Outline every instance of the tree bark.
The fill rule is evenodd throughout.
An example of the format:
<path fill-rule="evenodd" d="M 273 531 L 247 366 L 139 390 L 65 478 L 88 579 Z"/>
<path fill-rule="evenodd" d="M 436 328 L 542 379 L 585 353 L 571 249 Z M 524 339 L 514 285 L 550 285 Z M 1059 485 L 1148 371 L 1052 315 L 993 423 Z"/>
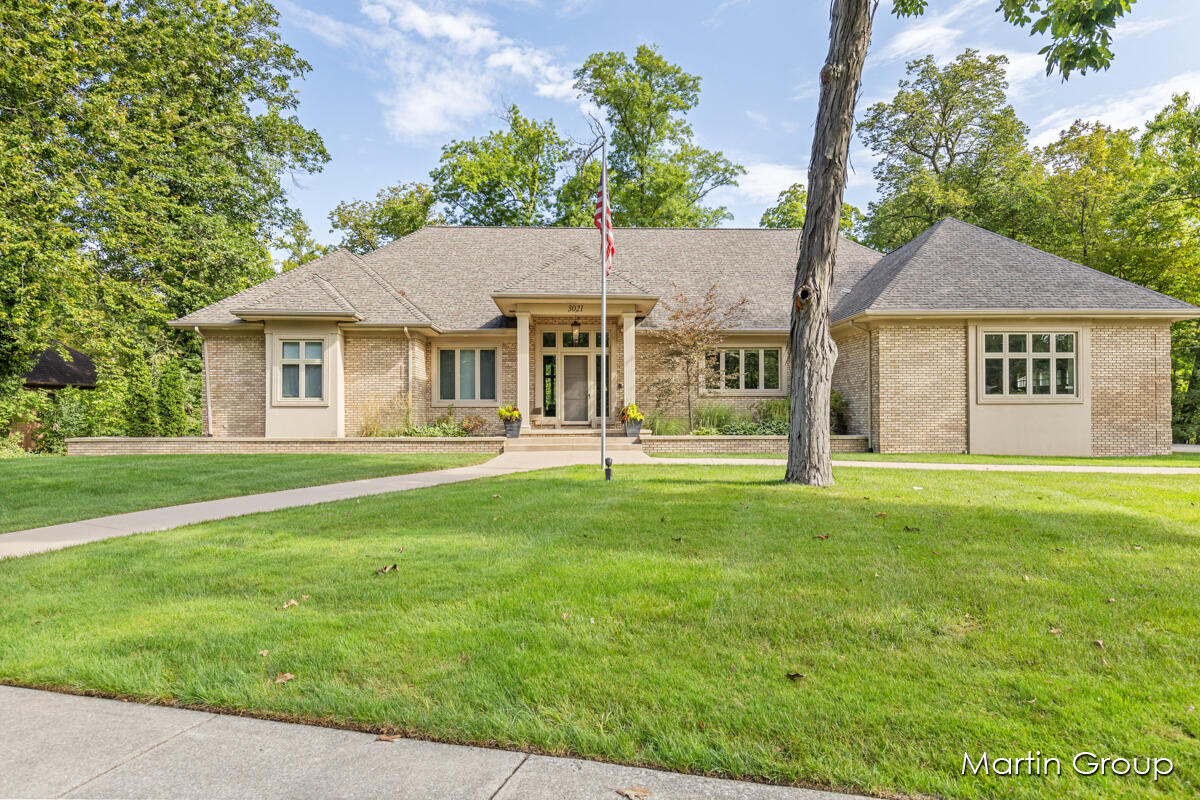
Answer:
<path fill-rule="evenodd" d="M 821 85 L 819 108 L 811 151 L 805 222 L 801 233 L 790 334 L 791 381 L 790 434 L 786 481 L 823 487 L 833 483 L 830 453 L 830 390 L 837 349 L 830 335 L 832 281 L 855 105 L 878 0 L 832 0 L 830 46 L 820 77 Z"/>

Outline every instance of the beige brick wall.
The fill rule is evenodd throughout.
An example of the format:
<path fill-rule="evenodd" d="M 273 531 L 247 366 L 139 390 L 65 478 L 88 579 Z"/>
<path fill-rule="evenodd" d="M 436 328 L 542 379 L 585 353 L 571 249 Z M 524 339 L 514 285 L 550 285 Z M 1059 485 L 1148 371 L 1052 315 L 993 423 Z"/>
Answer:
<path fill-rule="evenodd" d="M 1170 326 L 1168 322 L 1098 322 L 1091 330 L 1091 358 L 1092 448 L 1094 456 L 1113 456 L 1169 454 L 1171 450 L 1171 397 Z"/>
<path fill-rule="evenodd" d="M 967 407 L 968 401 L 967 333 L 964 324 L 894 324 L 880 326 L 873 334 L 877 341 L 877 352 L 872 365 L 878 369 L 877 391 L 878 399 L 876 450 L 883 453 L 926 452 L 957 453 L 966 452 L 968 445 Z"/>
<path fill-rule="evenodd" d="M 684 420 L 687 416 L 687 400 L 690 393 L 694 410 L 708 404 L 731 406 L 740 414 L 750 415 L 759 401 L 781 397 L 786 400 L 790 376 L 784 341 L 760 342 L 741 344 L 730 342 L 729 347 L 779 347 L 781 351 L 781 394 L 771 398 L 758 395 L 731 395 L 720 393 L 700 394 L 694 385 L 688 393 L 681 390 L 684 384 L 682 368 L 672 369 L 664 356 L 665 348 L 660 339 L 652 333 L 639 333 L 635 340 L 636 352 L 635 360 L 638 406 L 646 413 L 656 411 L 666 417 Z"/>
<path fill-rule="evenodd" d="M 641 439 L 643 453 L 695 453 L 719 455 L 724 454 L 772 453 L 786 455 L 788 448 L 788 436 L 661 436 L 643 435 Z M 866 435 L 831 436 L 831 453 L 856 453 L 867 452 L 868 444 Z"/>
<path fill-rule="evenodd" d="M 368 423 L 374 428 L 396 429 L 404 426 L 408 397 L 407 383 L 409 342 L 402 332 L 377 335 L 346 331 L 343 336 L 345 433 L 349 436 L 362 435 L 364 423 Z M 412 346 L 415 352 L 418 346 L 415 341 Z M 416 396 L 416 389 L 414 384 L 414 401 Z"/>
<path fill-rule="evenodd" d="M 870 409 L 869 357 L 870 347 L 870 336 L 865 330 L 849 329 L 834 339 L 839 350 L 832 378 L 832 388 L 841 393 L 846 402 L 847 433 L 865 434 L 869 431 Z"/>
<path fill-rule="evenodd" d="M 265 436 L 265 349 L 264 334 L 260 328 L 248 331 L 209 331 L 204 334 L 205 376 L 208 384 L 202 396 L 202 423 L 204 433 L 217 436 Z M 212 430 L 209 431 L 208 398 L 211 394 L 212 405 Z"/>
<path fill-rule="evenodd" d="M 337 453 L 343 454 L 446 453 L 464 452 L 499 453 L 505 443 L 502 437 L 408 438 L 368 437 L 289 439 L 182 437 L 169 438 L 96 437 L 67 440 L 68 455 L 96 455 L 231 454 L 301 453 L 306 454 Z"/>

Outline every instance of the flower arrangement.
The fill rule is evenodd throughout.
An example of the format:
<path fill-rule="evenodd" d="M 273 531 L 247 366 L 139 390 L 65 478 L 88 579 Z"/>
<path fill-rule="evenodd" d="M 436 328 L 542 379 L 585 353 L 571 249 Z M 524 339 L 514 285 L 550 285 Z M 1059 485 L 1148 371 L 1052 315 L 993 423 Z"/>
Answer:
<path fill-rule="evenodd" d="M 635 404 L 630 404 L 622 409 L 621 414 L 621 422 L 631 422 L 640 423 L 645 420 L 644 414 L 640 412 Z"/>
<path fill-rule="evenodd" d="M 515 422 L 521 420 L 521 414 L 518 408 L 510 404 L 498 407 L 497 412 L 500 419 L 505 422 Z"/>

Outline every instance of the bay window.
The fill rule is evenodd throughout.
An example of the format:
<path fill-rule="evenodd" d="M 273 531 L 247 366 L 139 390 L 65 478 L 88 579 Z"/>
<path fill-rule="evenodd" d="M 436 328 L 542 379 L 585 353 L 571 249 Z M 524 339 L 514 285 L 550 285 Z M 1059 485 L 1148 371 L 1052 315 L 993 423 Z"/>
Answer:
<path fill-rule="evenodd" d="M 1076 376 L 1077 372 L 1077 334 L 1073 332 L 1037 332 L 985 331 L 983 335 L 983 393 L 985 397 L 1006 398 L 1073 398 L 1077 396 Z"/>

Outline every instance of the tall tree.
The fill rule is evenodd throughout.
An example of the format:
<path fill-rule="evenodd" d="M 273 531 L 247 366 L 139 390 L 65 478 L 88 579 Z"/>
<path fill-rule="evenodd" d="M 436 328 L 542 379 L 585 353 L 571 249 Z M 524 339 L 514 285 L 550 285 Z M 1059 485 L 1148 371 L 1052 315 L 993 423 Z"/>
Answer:
<path fill-rule="evenodd" d="M 830 456 L 829 421 L 831 378 L 837 350 L 829 333 L 833 273 L 854 111 L 878 0 L 832 0 L 829 51 L 820 75 L 820 97 L 810 159 L 806 219 L 800 241 L 791 329 L 791 428 L 786 481 L 827 486 L 833 482 Z M 1046 55 L 1048 71 L 1057 69 L 1067 78 L 1072 72 L 1107 67 L 1111 59 L 1111 30 L 1134 0 L 1000 0 L 1000 9 L 1008 21 L 1019 26 L 1031 25 L 1034 33 L 1050 33 L 1051 41 L 1041 52 Z M 916 16 L 925 12 L 927 0 L 894 0 L 893 9 L 898 16 Z"/>
<path fill-rule="evenodd" d="M 802 183 L 795 183 L 778 195 L 775 206 L 767 207 L 760 219 L 759 226 L 765 228 L 803 228 L 807 201 L 807 192 Z M 840 231 L 842 235 L 856 241 L 860 241 L 859 231 L 866 219 L 862 212 L 853 205 L 843 203 L 841 210 Z"/>
<path fill-rule="evenodd" d="M 335 249 L 331 246 L 321 244 L 316 241 L 308 224 L 298 215 L 294 222 L 275 238 L 271 245 L 287 254 L 280 264 L 281 271 L 287 271 L 321 257 Z"/>
<path fill-rule="evenodd" d="M 15 368 L 10 353 L 29 354 L 51 335 L 87 340 L 91 353 L 169 346 L 175 335 L 161 323 L 239 290 L 271 274 L 266 243 L 288 215 L 283 175 L 320 169 L 327 157 L 319 135 L 301 125 L 292 112 L 298 103 L 292 84 L 309 66 L 278 37 L 276 12 L 266 0 L 225 3 L 190 0 L 49 0 L 38 3 L 5 3 L 0 9 L 3 54 L 0 64 L 0 198 L 0 298 L 4 320 L 0 335 L 0 372 Z"/>
<path fill-rule="evenodd" d="M 894 99 L 870 106 L 859 125 L 860 138 L 881 157 L 873 170 L 882 199 L 871 204 L 867 235 L 872 245 L 885 250 L 893 249 L 947 215 L 995 229 L 1005 220 L 1011 207 L 1020 204 L 1012 188 L 1020 185 L 1019 174 L 1034 167 L 1026 148 L 1027 127 L 1019 121 L 1007 98 L 1006 57 L 999 55 L 982 56 L 970 48 L 941 68 L 931 55 L 909 62 Z"/>
<path fill-rule="evenodd" d="M 481 138 L 452 142 L 442 147 L 440 166 L 430 173 L 434 195 L 447 207 L 447 215 L 452 223 L 467 225 L 543 225 L 553 221 L 556 179 L 568 156 L 568 142 L 559 136 L 552 120 L 541 122 L 523 117 L 515 105 L 505 111 L 506 130 L 494 131 Z"/>
<path fill-rule="evenodd" d="M 386 188 L 379 191 L 374 201 L 341 201 L 328 216 L 334 230 L 345 231 L 340 245 L 358 254 L 366 253 L 430 224 L 441 224 L 445 219 L 433 210 L 436 200 L 433 190 L 425 184 L 411 183 Z"/>
<path fill-rule="evenodd" d="M 714 226 L 731 216 L 724 206 L 705 206 L 705 199 L 714 189 L 734 185 L 745 170 L 720 153 L 697 147 L 686 116 L 699 102 L 700 78 L 665 60 L 654 46 L 640 45 L 631 60 L 624 52 L 593 53 L 575 73 L 575 88 L 603 112 L 612 136 L 609 152 L 610 179 L 614 224 L 622 226 Z M 590 200 L 596 185 L 583 170 L 568 180 L 560 193 L 559 221 L 566 225 L 591 219 Z"/>

